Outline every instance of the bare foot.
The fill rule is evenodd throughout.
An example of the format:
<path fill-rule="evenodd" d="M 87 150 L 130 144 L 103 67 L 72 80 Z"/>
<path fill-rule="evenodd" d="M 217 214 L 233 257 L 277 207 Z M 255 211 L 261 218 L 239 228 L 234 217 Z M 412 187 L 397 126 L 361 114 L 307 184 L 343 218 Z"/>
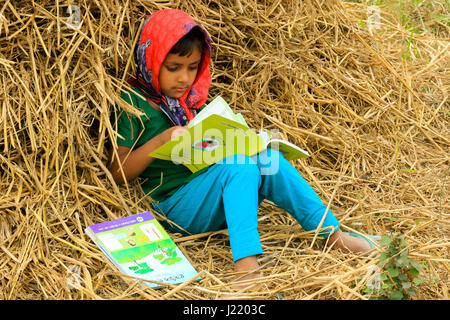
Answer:
<path fill-rule="evenodd" d="M 261 274 L 257 270 L 259 267 L 256 256 L 249 256 L 236 261 L 235 264 L 235 272 L 239 274 L 237 274 L 234 280 L 236 282 L 233 286 L 234 289 L 239 290 L 246 289 L 250 289 L 255 286 L 255 283 L 250 280 L 255 280 L 261 277 Z"/>
<path fill-rule="evenodd" d="M 345 252 L 350 252 L 357 253 L 370 251 L 372 248 L 368 241 L 366 240 L 343 233 L 339 228 L 334 234 L 330 235 L 328 242 L 328 245 L 333 245 L 334 248 L 339 248 Z M 376 243 L 379 242 L 376 240 L 372 240 Z"/>

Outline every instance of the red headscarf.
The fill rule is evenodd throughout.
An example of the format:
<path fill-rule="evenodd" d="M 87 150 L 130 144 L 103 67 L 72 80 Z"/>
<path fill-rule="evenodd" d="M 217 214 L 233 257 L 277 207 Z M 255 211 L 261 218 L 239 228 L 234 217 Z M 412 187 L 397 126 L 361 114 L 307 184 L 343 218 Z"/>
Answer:
<path fill-rule="evenodd" d="M 211 57 L 211 41 L 206 31 L 192 19 L 189 15 L 182 11 L 175 9 L 165 9 L 154 13 L 145 20 L 140 32 L 135 51 L 135 59 L 137 66 L 137 70 L 136 79 L 130 79 L 130 83 L 139 87 L 148 98 L 160 105 L 161 109 L 169 118 L 174 125 L 184 125 L 189 121 L 197 114 L 197 110 L 204 105 L 207 99 L 209 88 L 211 84 L 211 74 L 209 68 L 209 64 Z M 167 97 L 162 94 L 158 78 L 161 66 L 164 60 L 171 49 L 181 38 L 191 31 L 193 27 L 199 27 L 202 31 L 205 37 L 205 44 L 202 55 L 196 78 L 192 86 L 178 99 Z"/>

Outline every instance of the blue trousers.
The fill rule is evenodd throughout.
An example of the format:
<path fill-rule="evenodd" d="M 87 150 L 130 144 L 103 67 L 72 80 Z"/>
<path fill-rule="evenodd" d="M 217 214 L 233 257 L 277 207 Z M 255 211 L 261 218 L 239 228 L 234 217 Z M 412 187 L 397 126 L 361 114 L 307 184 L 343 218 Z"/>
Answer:
<path fill-rule="evenodd" d="M 258 232 L 257 212 L 259 204 L 265 199 L 269 200 L 292 215 L 304 229 L 308 231 L 317 229 L 323 216 L 326 211 L 326 207 L 314 191 L 295 168 L 276 150 L 269 149 L 253 157 L 239 155 L 226 158 L 219 163 L 213 165 L 206 171 L 184 185 L 171 196 L 163 201 L 154 204 L 155 210 L 162 214 L 186 231 L 181 230 L 172 224 L 163 223 L 169 231 L 195 234 L 228 228 L 231 249 L 234 261 L 250 256 L 262 254 L 262 249 Z M 339 222 L 329 210 L 321 226 L 320 235 L 325 238 L 338 229 Z"/>

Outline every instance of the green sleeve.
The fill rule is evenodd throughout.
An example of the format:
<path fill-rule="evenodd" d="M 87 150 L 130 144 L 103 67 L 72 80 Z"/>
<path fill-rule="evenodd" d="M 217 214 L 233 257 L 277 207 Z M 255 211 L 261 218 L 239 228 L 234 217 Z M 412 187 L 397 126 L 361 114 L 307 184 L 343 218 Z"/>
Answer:
<path fill-rule="evenodd" d="M 138 138 L 140 130 L 139 120 L 136 116 L 118 108 L 116 112 L 117 126 L 117 134 L 118 132 L 117 141 L 117 145 L 132 148 Z M 129 104 L 137 108 L 137 102 L 128 94 L 122 92 L 121 97 L 122 99 Z"/>

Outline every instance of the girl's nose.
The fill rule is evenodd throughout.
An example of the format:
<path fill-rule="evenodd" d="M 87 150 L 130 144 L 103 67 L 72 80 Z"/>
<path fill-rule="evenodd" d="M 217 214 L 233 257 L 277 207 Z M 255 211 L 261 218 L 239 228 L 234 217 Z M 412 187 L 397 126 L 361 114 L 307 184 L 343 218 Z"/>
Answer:
<path fill-rule="evenodd" d="M 183 69 L 183 70 L 180 71 L 178 77 L 178 81 L 183 83 L 187 83 L 189 79 L 189 75 L 188 71 Z"/>

